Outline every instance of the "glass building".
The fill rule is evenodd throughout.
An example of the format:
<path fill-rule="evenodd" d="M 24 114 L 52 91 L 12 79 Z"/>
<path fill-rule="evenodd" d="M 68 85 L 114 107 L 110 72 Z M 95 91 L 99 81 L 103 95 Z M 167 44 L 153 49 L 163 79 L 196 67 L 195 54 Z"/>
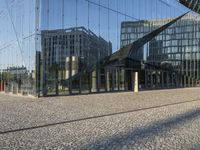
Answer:
<path fill-rule="evenodd" d="M 166 1 L 162 0 L 66 0 L 2 0 L 0 8 L 0 91 L 17 94 L 38 96 L 61 95 L 116 91 L 123 91 L 132 89 L 130 83 L 132 83 L 132 72 L 139 72 L 140 88 L 145 88 L 147 83 L 150 87 L 154 87 L 154 80 L 158 80 L 154 76 L 155 69 L 160 74 L 158 65 L 164 62 L 170 62 L 174 67 L 171 72 L 176 73 L 178 69 L 173 69 L 177 66 L 182 67 L 181 71 L 189 81 L 191 74 L 197 80 L 199 75 L 197 59 L 199 58 L 198 19 L 195 15 L 191 15 L 185 16 L 172 25 L 172 23 L 164 32 L 158 32 L 169 22 L 190 10 L 175 0 L 170 0 Z M 125 45 L 138 40 L 158 28 L 162 28 L 154 35 L 148 36 L 147 42 L 142 45 L 133 47 Z M 120 60 L 116 62 L 112 61 L 117 58 L 116 54 L 120 51 L 120 57 L 126 56 L 122 52 L 131 50 L 134 49 L 132 56 L 133 61 L 129 62 L 131 58 L 125 61 Z M 128 37 L 123 33 L 129 31 L 133 33 Z M 128 23 L 129 21 L 131 28 L 123 29 Z M 151 73 L 145 73 L 148 69 L 152 71 Z M 190 19 L 184 19 L 189 17 Z"/>
<path fill-rule="evenodd" d="M 200 50 L 199 52 L 200 47 L 199 43 L 200 33 L 200 18 L 198 14 L 194 14 L 190 13 L 175 23 L 170 27 L 157 36 L 155 38 L 138 50 L 138 53 L 135 53 L 138 59 L 142 60 L 149 64 L 154 65 L 166 65 L 170 66 L 176 71 L 181 73 L 183 77 L 181 78 L 186 78 L 185 85 L 182 85 L 182 81 L 180 86 L 193 86 L 199 84 L 200 74 Z M 148 20 L 138 21 L 128 21 L 122 22 L 121 29 L 121 48 L 137 40 L 142 37 L 146 34 L 163 25 L 173 19 L 169 19 Z M 161 87 L 161 82 L 156 86 Z M 149 73 L 146 71 L 147 77 Z M 155 74 L 152 70 L 151 73 Z M 144 86 L 148 88 L 148 85 Z"/>

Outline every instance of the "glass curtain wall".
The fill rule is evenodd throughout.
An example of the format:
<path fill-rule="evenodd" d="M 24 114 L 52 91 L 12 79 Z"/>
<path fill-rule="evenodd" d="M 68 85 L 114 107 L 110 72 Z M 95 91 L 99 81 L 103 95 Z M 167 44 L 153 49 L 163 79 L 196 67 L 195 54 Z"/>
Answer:
<path fill-rule="evenodd" d="M 150 31 L 148 28 L 153 28 L 151 23 L 143 30 L 142 24 L 138 24 L 139 28 L 138 29 L 139 34 L 120 34 L 123 32 L 121 28 L 122 23 L 127 21 L 134 22 L 145 20 L 153 20 L 165 18 L 173 18 L 179 16 L 187 11 L 187 9 L 181 6 L 178 2 L 174 1 L 152 0 L 154 1 L 144 0 L 56 0 L 42 0 L 41 5 L 41 50 L 43 73 L 43 84 L 42 88 L 45 95 L 87 93 L 94 92 L 100 92 L 126 90 L 127 88 L 128 81 L 125 76 L 126 69 L 116 68 L 107 68 L 102 66 L 98 61 L 108 56 L 122 47 L 133 41 L 130 37 L 137 36 L 136 38 L 140 38 Z M 140 54 L 142 59 L 147 56 L 147 50 L 141 49 Z M 90 73 L 82 74 L 83 70 L 92 69 L 94 70 Z M 130 32 L 135 29 L 127 28 L 125 32 Z M 130 41 L 124 41 L 121 39 L 127 39 Z"/>
<path fill-rule="evenodd" d="M 0 69 L 1 91 L 10 92 L 15 94 L 32 95 L 36 96 L 36 78 L 35 71 L 36 41 L 36 0 L 2 0 L 0 6 L 0 65 Z"/>
<path fill-rule="evenodd" d="M 178 17 L 189 10 L 174 0 L 78 0 L 2 0 L 3 2 L 0 8 L 0 20 L 1 24 L 0 35 L 0 58 L 1 80 L 5 82 L 6 91 L 9 92 L 44 96 L 55 95 L 63 95 L 83 93 L 101 92 L 127 90 L 128 79 L 126 77 L 126 68 L 108 67 L 102 66 L 102 60 L 124 46 L 145 35 L 145 34 L 158 27 L 155 22 L 151 21 L 144 26 L 143 20 L 160 20 L 168 18 L 168 22 L 171 18 Z M 156 52 L 150 49 L 150 45 L 159 45 L 158 39 L 153 40 L 157 42 L 150 42 L 141 49 L 138 54 L 139 58 L 150 63 Z M 122 28 L 125 22 L 137 23 L 137 27 Z M 196 53 L 192 57 L 198 58 L 200 54 Z M 167 38 L 161 34 L 158 38 Z M 188 46 L 183 49 L 189 51 Z M 186 54 L 184 57 L 188 57 Z"/>

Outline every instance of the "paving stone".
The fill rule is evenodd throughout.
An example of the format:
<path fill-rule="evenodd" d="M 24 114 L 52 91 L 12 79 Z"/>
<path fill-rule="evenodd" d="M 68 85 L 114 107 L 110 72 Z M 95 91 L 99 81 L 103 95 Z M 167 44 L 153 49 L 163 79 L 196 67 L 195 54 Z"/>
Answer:
<path fill-rule="evenodd" d="M 62 149 L 85 149 L 89 150 L 106 149 L 110 150 L 133 149 L 165 149 L 173 150 L 196 149 L 200 148 L 200 88 L 191 88 L 189 89 L 181 89 L 148 91 L 137 93 L 128 92 L 122 93 L 116 93 L 59 97 L 44 98 L 36 99 L 25 97 L 10 96 L 4 94 L 0 94 L 0 149 L 4 150 L 11 149 L 18 149 L 22 150 L 33 149 L 53 149 L 57 150 Z"/>

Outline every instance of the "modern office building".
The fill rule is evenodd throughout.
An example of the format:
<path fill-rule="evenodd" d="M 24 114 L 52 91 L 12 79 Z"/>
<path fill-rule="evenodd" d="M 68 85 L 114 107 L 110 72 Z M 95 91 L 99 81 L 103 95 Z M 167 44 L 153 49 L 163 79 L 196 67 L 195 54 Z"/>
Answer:
<path fill-rule="evenodd" d="M 73 28 L 66 29 L 52 30 L 43 30 L 41 33 L 41 45 L 43 57 L 45 65 L 45 68 L 49 68 L 51 66 L 55 64 L 57 64 L 59 67 L 64 69 L 66 65 L 66 57 L 73 56 L 75 56 L 82 60 L 86 65 L 89 64 L 94 64 L 96 61 L 101 59 L 112 54 L 112 46 L 111 42 L 109 42 L 105 41 L 102 37 L 98 37 L 91 31 L 86 30 L 84 27 L 75 27 Z"/>
<path fill-rule="evenodd" d="M 56 85 L 56 82 L 51 82 L 59 80 L 65 80 L 75 75 L 81 71 L 91 65 L 94 65 L 98 61 L 112 54 L 112 46 L 111 42 L 107 42 L 101 37 L 99 37 L 89 30 L 87 30 L 83 27 L 75 27 L 67 29 L 49 30 L 43 30 L 41 33 L 41 45 L 42 55 L 43 79 L 43 89 L 49 89 L 50 85 L 53 90 Z"/>
<path fill-rule="evenodd" d="M 149 64 L 154 65 L 167 65 L 184 75 L 187 81 L 187 86 L 191 86 L 191 85 L 196 83 L 200 78 L 200 47 L 199 43 L 200 35 L 200 19 L 199 15 L 190 13 L 175 23 L 173 25 L 153 39 L 136 52 L 135 53 L 136 59 L 142 60 Z M 129 22 L 122 22 L 121 29 L 121 47 L 131 43 L 137 40 L 146 34 L 163 25 L 173 19 L 162 19 L 160 20 L 148 20 L 132 22 L 128 21 Z M 140 54 L 138 58 L 138 53 Z M 169 79 L 172 80 L 174 79 Z"/>

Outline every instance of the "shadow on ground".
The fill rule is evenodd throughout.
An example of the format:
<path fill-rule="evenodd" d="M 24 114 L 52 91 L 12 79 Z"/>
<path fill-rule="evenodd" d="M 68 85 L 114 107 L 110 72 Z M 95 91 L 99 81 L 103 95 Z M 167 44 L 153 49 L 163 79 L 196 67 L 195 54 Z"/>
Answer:
<path fill-rule="evenodd" d="M 135 112 L 147 110 L 153 109 L 160 108 L 168 106 L 173 106 L 175 105 L 188 103 L 193 102 L 200 101 L 200 99 L 194 99 L 194 100 L 179 102 L 166 104 L 162 105 L 154 106 L 149 107 L 141 108 L 130 110 L 119 112 L 112 113 L 108 114 L 104 114 L 100 115 L 87 117 L 75 119 L 73 120 L 68 120 L 52 123 L 45 124 L 41 125 L 39 125 L 28 127 L 21 128 L 17 129 L 13 129 L 2 131 L 0 129 L 0 135 L 5 134 L 11 133 L 24 131 L 38 129 L 38 128 L 42 128 L 54 126 L 58 125 L 67 124 L 75 122 L 85 121 L 88 120 L 101 118 L 106 117 L 118 115 L 130 113 Z"/>
<path fill-rule="evenodd" d="M 185 113 L 174 117 L 163 121 L 156 122 L 148 126 L 134 130 L 128 133 L 126 133 L 119 135 L 114 135 L 114 136 L 110 138 L 106 138 L 100 139 L 96 141 L 93 143 L 89 143 L 89 144 L 82 147 L 79 149 L 88 149 L 86 150 L 93 149 L 97 150 L 100 149 L 118 149 L 118 148 L 114 148 L 116 145 L 119 146 L 119 150 L 123 148 L 123 146 L 128 145 L 132 143 L 135 143 L 149 137 L 157 136 L 161 136 L 161 137 L 167 133 L 167 132 L 176 127 L 179 126 L 183 125 L 184 123 L 188 123 L 198 117 L 200 117 L 200 109 L 196 109 L 196 110 Z M 200 148 L 198 144 L 198 146 L 192 145 L 191 144 L 191 148 L 189 144 L 188 150 L 189 149 L 196 149 L 196 147 L 199 147 Z"/>

